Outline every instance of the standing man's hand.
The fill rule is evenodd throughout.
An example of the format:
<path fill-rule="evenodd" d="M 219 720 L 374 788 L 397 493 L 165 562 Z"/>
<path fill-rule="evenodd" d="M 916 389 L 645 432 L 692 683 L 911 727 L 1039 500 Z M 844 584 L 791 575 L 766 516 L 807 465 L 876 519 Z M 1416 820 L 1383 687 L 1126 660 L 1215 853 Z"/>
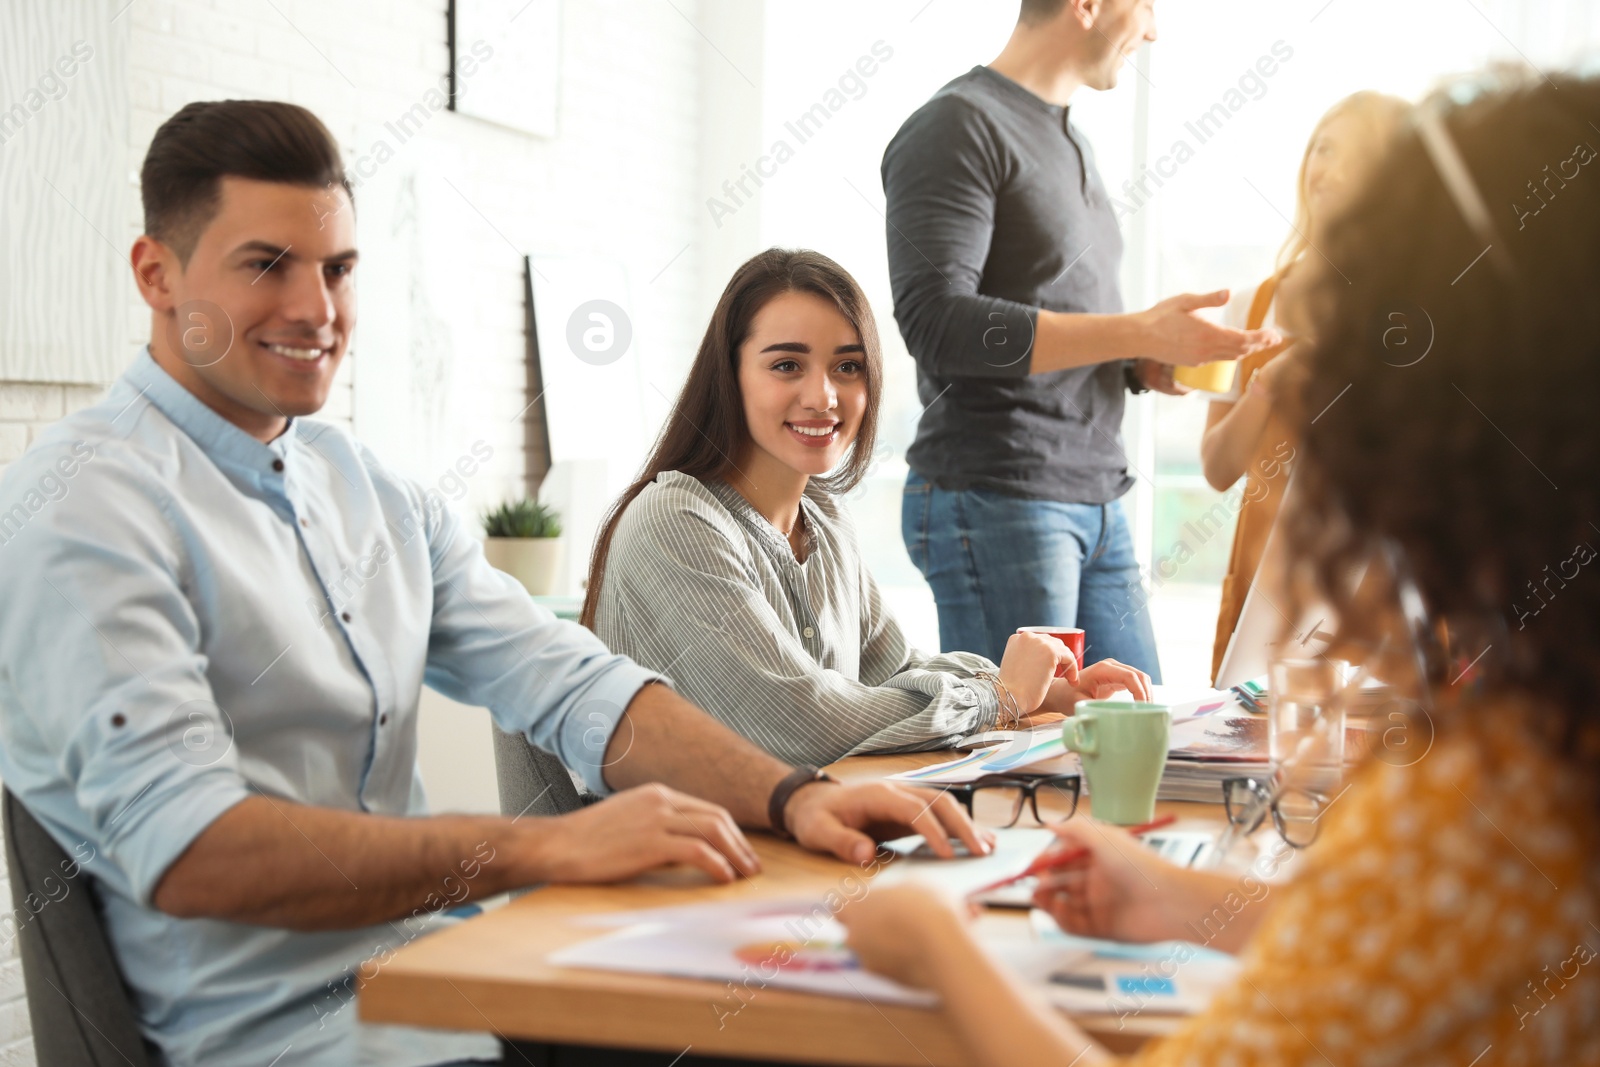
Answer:
<path fill-rule="evenodd" d="M 876 842 L 921 833 L 934 853 L 943 858 L 951 858 L 954 853 L 949 838 L 958 838 L 973 855 L 986 855 L 993 850 L 993 836 L 976 828 L 959 805 L 949 794 L 906 787 L 887 782 L 841 783 L 823 781 L 803 786 L 792 795 L 785 809 L 785 824 L 797 843 L 811 850 L 832 854 L 850 863 L 867 864 L 876 852 Z"/>
<path fill-rule="evenodd" d="M 1276 331 L 1268 329 L 1246 331 L 1215 324 L 1195 313 L 1203 308 L 1224 306 L 1229 300 L 1229 291 L 1225 289 L 1206 294 L 1180 294 L 1162 301 L 1136 316 L 1144 329 L 1139 356 L 1157 362 L 1191 366 L 1213 361 L 1236 360 L 1281 342 L 1281 337 Z"/>

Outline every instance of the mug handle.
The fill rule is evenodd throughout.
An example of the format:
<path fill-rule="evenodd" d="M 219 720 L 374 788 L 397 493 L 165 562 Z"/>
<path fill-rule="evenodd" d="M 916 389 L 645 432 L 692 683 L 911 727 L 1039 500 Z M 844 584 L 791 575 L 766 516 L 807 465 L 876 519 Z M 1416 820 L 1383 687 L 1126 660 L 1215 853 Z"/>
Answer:
<path fill-rule="evenodd" d="M 1093 756 L 1097 754 L 1098 744 L 1093 728 L 1096 721 L 1092 718 L 1074 718 L 1063 737 L 1065 747 L 1082 755 Z"/>

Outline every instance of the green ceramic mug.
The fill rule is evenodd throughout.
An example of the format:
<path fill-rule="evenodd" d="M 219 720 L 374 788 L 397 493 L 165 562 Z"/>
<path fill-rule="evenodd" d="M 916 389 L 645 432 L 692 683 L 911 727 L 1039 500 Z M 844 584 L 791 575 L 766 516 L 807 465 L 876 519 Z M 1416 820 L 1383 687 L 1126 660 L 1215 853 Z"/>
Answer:
<path fill-rule="evenodd" d="M 1099 820 L 1120 825 L 1138 825 L 1152 820 L 1156 796 L 1169 748 L 1170 709 L 1162 704 L 1120 701 L 1086 701 L 1078 703 L 1073 717 L 1065 721 L 1063 731 L 1065 747 L 1080 754 L 1089 792 L 1092 815 Z"/>

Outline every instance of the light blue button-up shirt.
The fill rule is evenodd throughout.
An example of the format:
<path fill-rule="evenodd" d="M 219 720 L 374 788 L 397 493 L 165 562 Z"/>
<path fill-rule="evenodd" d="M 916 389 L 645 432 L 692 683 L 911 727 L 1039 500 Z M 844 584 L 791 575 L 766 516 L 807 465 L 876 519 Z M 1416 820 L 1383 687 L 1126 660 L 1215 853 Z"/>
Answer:
<path fill-rule="evenodd" d="M 166 869 L 215 818 L 251 794 L 355 812 L 418 817 L 427 811 L 417 760 L 419 691 L 424 682 L 458 702 L 488 706 L 498 724 L 553 752 L 601 792 L 604 747 L 629 700 L 655 675 L 608 651 L 592 634 L 535 606 L 515 581 L 486 564 L 479 544 L 437 496 L 391 472 L 339 427 L 299 418 L 273 443 L 262 444 L 208 408 L 156 365 L 146 349 L 101 403 L 54 424 L 0 479 L 0 777 L 90 875 L 145 1032 L 174 1065 L 367 1064 L 402 1067 L 499 1054 L 483 1037 L 358 1024 L 350 979 L 362 964 L 440 924 L 449 886 L 409 920 L 349 931 L 306 933 L 220 921 L 175 919 L 152 908 L 151 895 Z M 471 877 L 478 854 L 444 876 Z"/>

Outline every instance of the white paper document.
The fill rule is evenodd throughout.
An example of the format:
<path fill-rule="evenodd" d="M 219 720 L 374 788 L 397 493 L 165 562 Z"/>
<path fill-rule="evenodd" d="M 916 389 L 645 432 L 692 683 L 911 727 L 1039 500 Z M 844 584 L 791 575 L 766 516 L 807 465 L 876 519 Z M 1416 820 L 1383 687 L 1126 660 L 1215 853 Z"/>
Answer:
<path fill-rule="evenodd" d="M 607 926 L 626 922 L 623 928 L 550 954 L 549 962 L 562 966 L 676 976 L 734 983 L 749 994 L 766 987 L 898 1004 L 930 1006 L 938 1002 L 934 994 L 911 989 L 863 969 L 854 953 L 844 946 L 845 933 L 824 902 L 788 900 L 690 906 L 601 916 Z"/>

